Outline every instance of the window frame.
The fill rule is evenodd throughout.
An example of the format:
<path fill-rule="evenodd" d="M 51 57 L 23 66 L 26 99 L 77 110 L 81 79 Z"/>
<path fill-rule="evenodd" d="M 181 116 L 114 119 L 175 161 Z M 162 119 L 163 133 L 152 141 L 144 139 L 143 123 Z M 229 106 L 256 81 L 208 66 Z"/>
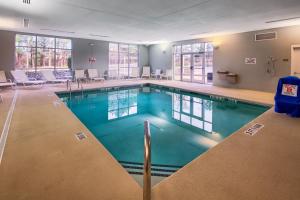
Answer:
<path fill-rule="evenodd" d="M 109 42 L 109 57 L 108 72 L 109 74 L 111 70 L 115 71 L 115 69 L 110 69 L 112 64 L 111 63 L 111 53 L 116 53 L 117 55 L 117 64 L 113 64 L 116 65 L 117 65 L 117 77 L 120 78 L 120 75 L 126 77 L 130 77 L 131 74 L 130 73 L 132 68 L 138 68 L 139 66 L 139 45 L 133 44 L 121 43 Z M 132 63 L 131 62 L 132 58 L 136 58 L 130 54 L 135 54 L 131 51 L 133 47 L 136 48 L 136 55 L 137 61 L 133 63 L 136 63 L 136 67 L 132 67 Z M 126 54 L 127 59 L 127 63 L 125 64 L 121 64 L 121 54 Z M 110 45 L 116 45 L 118 46 L 117 51 L 111 51 Z M 127 72 L 124 76 L 123 72 L 121 75 L 120 73 L 120 69 L 127 69 Z M 127 51 L 121 51 L 121 47 L 127 46 Z M 125 67 L 123 66 L 128 65 Z"/>
<path fill-rule="evenodd" d="M 182 55 L 189 54 L 193 55 L 194 54 L 204 54 L 204 64 L 203 68 L 206 70 L 207 68 L 211 68 L 213 72 L 214 64 L 214 54 L 213 43 L 210 41 L 203 42 L 197 41 L 199 42 L 182 43 L 178 43 L 173 45 L 172 50 L 172 63 L 173 75 L 174 79 L 179 76 L 180 76 L 179 82 L 180 81 L 184 81 L 183 78 L 183 68 L 182 63 L 183 65 Z M 181 63 L 180 70 L 180 74 L 176 74 L 176 61 L 175 63 L 176 56 L 180 56 Z M 207 74 L 205 70 L 205 74 L 203 76 L 204 80 L 203 84 L 210 84 L 207 79 Z M 190 51 L 186 51 L 184 47 L 187 47 L 190 46 Z M 198 46 L 199 44 L 199 51 L 195 50 L 195 47 Z M 177 68 L 178 70 L 178 65 Z"/>
<path fill-rule="evenodd" d="M 23 70 L 29 71 L 33 71 L 37 72 L 38 70 L 49 69 L 57 70 L 62 69 L 70 69 L 67 67 L 58 67 L 57 64 L 57 59 L 58 51 L 56 50 L 63 51 L 69 51 L 71 60 L 73 60 L 73 40 L 70 38 L 61 37 L 46 35 L 32 34 L 28 34 L 19 33 L 15 34 L 15 55 L 14 57 L 15 69 L 18 69 L 16 65 L 16 52 L 17 48 L 32 48 L 34 51 L 34 62 L 32 65 L 31 69 L 25 69 Z M 46 49 L 49 49 L 47 50 L 53 51 L 53 67 L 38 67 L 38 62 L 37 64 L 38 58 L 38 51 L 40 50 L 42 51 Z M 18 36 L 25 36 L 35 38 L 35 45 L 31 46 L 29 46 L 17 45 L 17 41 L 16 40 Z M 54 43 L 52 47 L 43 47 L 38 45 L 38 38 L 48 38 L 53 39 Z M 70 42 L 70 48 L 64 48 L 58 47 L 57 42 L 57 40 L 61 40 L 59 39 L 65 40 L 69 40 Z"/>

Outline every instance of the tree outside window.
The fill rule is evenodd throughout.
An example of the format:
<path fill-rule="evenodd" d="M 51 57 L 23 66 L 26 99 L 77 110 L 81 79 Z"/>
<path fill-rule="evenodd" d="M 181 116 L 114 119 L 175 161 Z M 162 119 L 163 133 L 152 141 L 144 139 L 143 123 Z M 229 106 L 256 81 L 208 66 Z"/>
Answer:
<path fill-rule="evenodd" d="M 16 61 L 15 65 L 16 69 L 28 70 L 47 69 L 58 69 L 62 68 L 62 69 L 70 67 L 70 63 L 72 56 L 72 43 L 70 39 L 59 38 L 30 35 L 24 35 L 16 34 L 16 51 L 15 55 Z"/>

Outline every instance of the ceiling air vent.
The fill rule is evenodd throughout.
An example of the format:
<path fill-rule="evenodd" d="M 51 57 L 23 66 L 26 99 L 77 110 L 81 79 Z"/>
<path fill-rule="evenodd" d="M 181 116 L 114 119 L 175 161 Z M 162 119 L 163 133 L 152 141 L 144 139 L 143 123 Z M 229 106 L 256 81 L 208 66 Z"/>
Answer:
<path fill-rule="evenodd" d="M 23 3 L 26 4 L 30 4 L 31 2 L 31 0 L 23 0 Z"/>
<path fill-rule="evenodd" d="M 261 33 L 255 34 L 255 41 L 258 41 L 271 40 L 277 39 L 277 33 L 275 32 L 269 32 L 267 33 Z"/>

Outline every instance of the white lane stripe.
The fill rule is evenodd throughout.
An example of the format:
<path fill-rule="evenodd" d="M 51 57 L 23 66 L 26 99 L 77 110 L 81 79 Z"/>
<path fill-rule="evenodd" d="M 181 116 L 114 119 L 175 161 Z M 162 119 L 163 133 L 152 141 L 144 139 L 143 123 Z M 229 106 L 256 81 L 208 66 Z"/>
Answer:
<path fill-rule="evenodd" d="M 16 90 L 8 113 L 7 116 L 2 132 L 0 139 L 0 164 L 1 166 L 2 157 L 3 155 L 6 142 L 12 118 L 15 106 L 18 94 L 18 90 L 17 92 Z"/>

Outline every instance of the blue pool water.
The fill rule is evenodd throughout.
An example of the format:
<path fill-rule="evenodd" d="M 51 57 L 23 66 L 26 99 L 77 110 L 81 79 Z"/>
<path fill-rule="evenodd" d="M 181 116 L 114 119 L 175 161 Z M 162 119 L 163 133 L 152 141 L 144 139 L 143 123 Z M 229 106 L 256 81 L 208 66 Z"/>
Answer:
<path fill-rule="evenodd" d="M 152 159 L 152 163 L 159 168 L 164 166 L 178 168 L 185 165 L 204 152 L 218 144 L 225 138 L 267 110 L 268 107 L 239 102 L 232 100 L 215 98 L 204 95 L 196 94 L 158 86 L 150 85 L 125 88 L 116 88 L 91 91 L 87 91 L 83 93 L 73 93 L 70 99 L 69 94 L 58 94 L 61 98 L 72 111 L 120 163 L 131 169 L 138 169 L 143 161 L 143 153 L 144 121 L 149 120 L 151 124 Z"/>

